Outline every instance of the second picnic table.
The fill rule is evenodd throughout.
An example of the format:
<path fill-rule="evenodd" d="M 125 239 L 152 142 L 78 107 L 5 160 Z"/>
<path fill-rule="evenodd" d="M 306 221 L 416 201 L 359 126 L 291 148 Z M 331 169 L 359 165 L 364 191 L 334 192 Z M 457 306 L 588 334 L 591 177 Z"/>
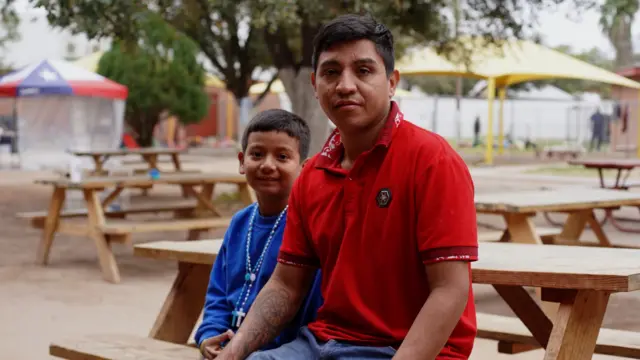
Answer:
<path fill-rule="evenodd" d="M 536 342 L 546 349 L 544 360 L 586 360 L 592 358 L 610 295 L 614 293 L 640 290 L 640 263 L 638 259 L 638 251 L 629 249 L 601 249 L 566 246 L 545 246 L 521 244 L 480 243 L 479 260 L 472 264 L 473 283 L 492 285 L 534 337 Z M 138 256 L 178 261 L 178 273 L 149 334 L 151 338 L 186 345 L 203 309 L 210 271 L 221 246 L 221 240 L 199 240 L 191 242 L 165 241 L 136 245 L 133 253 Z M 523 287 L 540 287 L 545 300 L 559 303 L 557 315 L 551 320 Z"/>
<path fill-rule="evenodd" d="M 95 166 L 94 171 L 98 174 L 104 173 L 104 163 L 111 157 L 118 156 L 137 155 L 141 156 L 143 160 L 147 163 L 149 169 L 158 169 L 158 157 L 162 155 L 169 155 L 176 171 L 181 171 L 182 168 L 179 155 L 186 152 L 186 149 L 168 148 L 153 147 L 149 148 L 123 149 L 105 149 L 83 150 L 71 149 L 67 151 L 74 156 L 83 157 L 92 157 Z"/>
<path fill-rule="evenodd" d="M 146 176 L 92 177 L 76 182 L 63 178 L 35 181 L 37 183 L 53 187 L 49 208 L 45 215 L 36 214 L 31 218 L 34 226 L 43 228 L 42 238 L 38 249 L 37 258 L 39 263 L 47 264 L 50 250 L 56 233 L 65 233 L 88 236 L 93 239 L 97 249 L 100 265 L 106 280 L 116 283 L 120 280 L 119 271 L 110 247 L 110 242 L 127 242 L 133 232 L 157 232 L 181 230 L 189 230 L 188 240 L 197 239 L 200 232 L 213 228 L 227 228 L 231 217 L 222 218 L 212 202 L 212 197 L 215 185 L 221 183 L 237 184 L 241 200 L 246 206 L 255 201 L 255 195 L 248 185 L 244 176 L 212 173 L 198 173 L 196 174 L 164 174 L 157 178 Z M 181 201 L 164 208 L 123 209 L 119 211 L 104 211 L 108 206 L 124 189 L 153 184 L 165 184 L 179 186 L 196 200 L 186 205 Z M 155 221 L 134 221 L 122 220 L 127 213 L 157 212 L 162 210 L 175 212 L 178 219 Z M 82 191 L 84 196 L 86 212 L 74 212 L 67 215 L 62 210 L 67 191 Z M 69 217 L 86 217 L 85 224 L 66 223 Z M 99 192 L 108 188 L 115 188 L 101 202 Z"/>
<path fill-rule="evenodd" d="M 594 232 L 601 246 L 613 246 L 599 223 L 594 217 L 594 209 L 613 209 L 625 206 L 640 206 L 640 193 L 635 193 L 593 188 L 584 188 L 572 187 L 572 188 L 548 190 L 535 190 L 489 193 L 476 195 L 475 200 L 476 212 L 481 213 L 499 215 L 504 217 L 510 237 L 513 242 L 536 244 L 542 244 L 543 242 L 530 218 L 540 212 L 560 212 L 569 214 L 556 243 L 583 245 L 588 244 L 578 241 L 588 223 Z"/>

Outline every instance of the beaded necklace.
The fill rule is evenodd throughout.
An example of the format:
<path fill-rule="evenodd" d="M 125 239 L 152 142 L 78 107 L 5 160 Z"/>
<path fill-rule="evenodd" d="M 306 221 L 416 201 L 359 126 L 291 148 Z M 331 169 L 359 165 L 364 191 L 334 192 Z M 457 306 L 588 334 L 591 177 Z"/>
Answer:
<path fill-rule="evenodd" d="M 260 256 L 253 269 L 251 267 L 250 245 L 252 238 L 253 228 L 258 210 L 258 204 L 255 202 L 249 225 L 246 244 L 246 265 L 245 282 L 242 288 L 240 295 L 236 304 L 235 309 L 232 313 L 233 317 L 231 323 L 232 328 L 239 328 L 244 318 L 247 314 L 243 311 L 251 291 L 252 286 L 262 265 L 265 256 L 270 246 L 276 231 L 281 220 L 288 208 L 288 206 L 285 207 L 279 215 L 274 224 L 270 232 L 269 236 Z M 243 299 L 243 294 L 246 287 L 247 289 Z M 242 305 L 239 304 L 242 299 Z"/>

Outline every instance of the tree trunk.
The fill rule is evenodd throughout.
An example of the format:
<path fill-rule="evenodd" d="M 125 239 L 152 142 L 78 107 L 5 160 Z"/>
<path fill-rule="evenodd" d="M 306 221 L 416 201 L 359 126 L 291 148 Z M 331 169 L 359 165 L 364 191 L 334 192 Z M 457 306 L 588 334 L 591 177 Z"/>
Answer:
<path fill-rule="evenodd" d="M 311 79 L 312 67 L 302 67 L 297 71 L 293 68 L 288 67 L 279 70 L 279 78 L 283 84 L 292 105 L 292 112 L 303 118 L 310 127 L 311 135 L 311 140 L 309 158 L 319 152 L 324 144 L 328 135 L 329 121 L 315 96 L 314 90 L 311 84 Z"/>
<path fill-rule="evenodd" d="M 610 39 L 616 51 L 616 57 L 615 64 L 617 69 L 628 67 L 633 65 L 633 49 L 631 29 L 631 20 L 622 17 L 613 24 L 613 27 L 610 32 Z"/>

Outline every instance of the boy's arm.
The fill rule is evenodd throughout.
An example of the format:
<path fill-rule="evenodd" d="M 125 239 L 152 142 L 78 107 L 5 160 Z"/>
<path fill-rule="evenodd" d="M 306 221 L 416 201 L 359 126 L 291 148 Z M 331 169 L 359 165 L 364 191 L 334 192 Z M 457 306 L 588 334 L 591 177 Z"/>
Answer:
<path fill-rule="evenodd" d="M 242 360 L 277 337 L 283 329 L 296 315 L 314 279 L 316 269 L 278 263 L 273 274 L 256 298 L 240 328 L 231 341 L 215 360 Z"/>
<path fill-rule="evenodd" d="M 394 357 L 394 360 L 423 358 L 428 359 L 434 359 L 440 353 L 458 322 L 467 304 L 470 283 L 469 274 L 469 263 L 457 261 L 445 261 L 425 266 L 431 291 L 428 298 L 412 325 L 400 348 Z"/>
<path fill-rule="evenodd" d="M 398 351 L 394 359 L 434 359 L 442 350 L 459 321 L 466 306 L 470 291 L 470 262 L 477 260 L 478 253 L 476 213 L 474 199 L 474 185 L 466 164 L 452 149 L 437 155 L 430 165 L 417 167 L 415 182 L 416 186 L 415 199 L 417 212 L 416 223 L 418 246 L 425 269 L 427 283 L 423 285 L 429 287 L 429 295 Z"/>
<path fill-rule="evenodd" d="M 204 340 L 223 333 L 228 329 L 232 311 L 227 300 L 227 295 L 226 291 L 227 287 L 227 255 L 228 231 L 212 268 L 206 296 L 202 323 L 199 327 L 194 337 L 199 347 Z"/>

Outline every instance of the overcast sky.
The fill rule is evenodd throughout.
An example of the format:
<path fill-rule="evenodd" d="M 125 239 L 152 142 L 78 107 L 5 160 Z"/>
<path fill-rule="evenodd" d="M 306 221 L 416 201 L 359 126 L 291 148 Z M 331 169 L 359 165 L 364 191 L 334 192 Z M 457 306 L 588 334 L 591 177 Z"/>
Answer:
<path fill-rule="evenodd" d="M 21 66 L 48 58 L 62 58 L 66 53 L 67 44 L 71 39 L 76 46 L 78 55 L 89 54 L 91 51 L 91 47 L 83 36 L 72 36 L 66 32 L 53 30 L 49 27 L 42 11 L 29 10 L 26 5 L 28 0 L 18 0 L 19 8 L 23 13 L 23 21 L 20 27 L 22 40 L 9 46 L 5 59 L 15 66 Z M 613 58 L 613 50 L 605 36 L 601 32 L 598 23 L 598 11 L 586 11 L 578 18 L 573 7 L 569 5 L 564 5 L 552 11 L 548 11 L 540 15 L 538 30 L 543 36 L 547 45 L 552 46 L 567 44 L 578 50 L 586 50 L 596 46 Z M 640 16 L 637 16 L 632 32 L 637 35 L 639 31 Z M 35 17 L 37 21 L 31 22 L 30 19 Z M 635 40 L 637 51 L 639 43 Z"/>

